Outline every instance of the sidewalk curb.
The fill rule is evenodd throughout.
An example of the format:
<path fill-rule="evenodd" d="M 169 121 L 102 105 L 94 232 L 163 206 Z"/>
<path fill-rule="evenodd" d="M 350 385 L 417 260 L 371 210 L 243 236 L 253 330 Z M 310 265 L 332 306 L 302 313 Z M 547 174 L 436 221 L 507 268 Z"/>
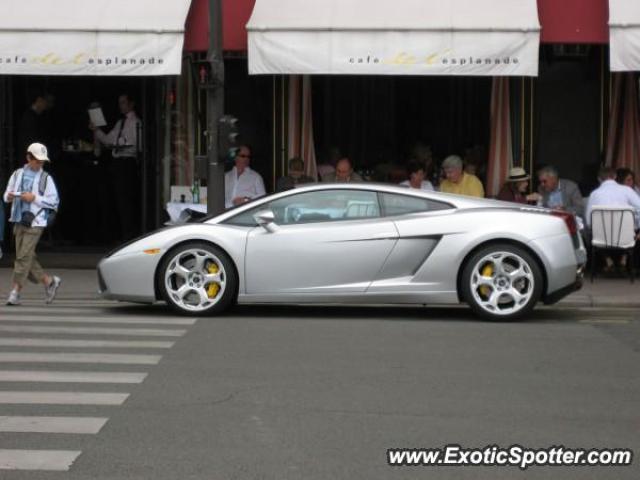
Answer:
<path fill-rule="evenodd" d="M 588 295 L 587 298 L 577 299 L 569 298 L 561 301 L 549 307 L 558 306 L 564 307 L 609 308 L 613 309 L 620 308 L 638 308 L 640 311 L 640 296 L 638 300 L 618 299 L 614 297 L 603 297 Z"/>

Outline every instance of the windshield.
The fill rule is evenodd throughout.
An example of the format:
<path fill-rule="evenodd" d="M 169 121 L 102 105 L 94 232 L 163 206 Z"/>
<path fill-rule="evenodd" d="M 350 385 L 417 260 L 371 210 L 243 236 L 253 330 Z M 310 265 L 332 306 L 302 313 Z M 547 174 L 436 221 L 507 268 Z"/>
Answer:
<path fill-rule="evenodd" d="M 263 195 L 258 197 L 257 197 L 239 205 L 234 206 L 226 209 L 222 212 L 215 214 L 207 215 L 200 219 L 194 223 L 205 223 L 210 220 L 217 217 L 217 216 L 231 212 L 240 208 L 240 207 L 244 207 L 259 203 L 261 201 L 269 195 Z"/>

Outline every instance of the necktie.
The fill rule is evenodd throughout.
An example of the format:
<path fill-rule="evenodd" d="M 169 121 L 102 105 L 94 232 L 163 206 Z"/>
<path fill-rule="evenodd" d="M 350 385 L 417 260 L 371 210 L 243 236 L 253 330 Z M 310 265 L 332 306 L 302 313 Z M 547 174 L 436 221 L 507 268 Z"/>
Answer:
<path fill-rule="evenodd" d="M 122 136 L 123 131 L 126 119 L 126 115 L 125 117 L 124 115 L 120 121 L 120 125 L 117 138 L 116 140 L 116 144 L 117 146 L 120 145 L 120 139 Z"/>

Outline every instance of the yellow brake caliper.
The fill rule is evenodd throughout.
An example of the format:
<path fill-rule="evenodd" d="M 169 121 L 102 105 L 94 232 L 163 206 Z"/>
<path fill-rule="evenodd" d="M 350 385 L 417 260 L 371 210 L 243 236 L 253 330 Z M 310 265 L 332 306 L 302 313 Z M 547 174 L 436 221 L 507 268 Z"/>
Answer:
<path fill-rule="evenodd" d="M 220 290 L 220 285 L 217 283 L 210 283 L 207 288 L 207 294 L 210 299 L 214 299 L 218 294 Z M 209 274 L 217 274 L 219 271 L 219 267 L 214 263 L 212 262 L 208 265 L 207 270 Z"/>
<path fill-rule="evenodd" d="M 493 265 L 489 263 L 485 265 L 482 269 L 481 273 L 483 277 L 492 277 L 494 272 Z M 479 293 L 485 298 L 489 297 L 491 293 L 491 288 L 485 285 L 479 286 Z"/>

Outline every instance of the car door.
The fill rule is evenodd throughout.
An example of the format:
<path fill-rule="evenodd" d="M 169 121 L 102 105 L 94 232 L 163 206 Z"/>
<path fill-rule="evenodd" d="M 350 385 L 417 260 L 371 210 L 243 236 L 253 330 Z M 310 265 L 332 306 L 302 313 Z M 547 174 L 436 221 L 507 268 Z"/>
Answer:
<path fill-rule="evenodd" d="M 364 292 L 376 276 L 397 241 L 398 234 L 393 222 L 381 218 L 377 193 L 372 191 L 343 189 L 330 189 L 304 192 L 276 200 L 269 204 L 269 209 L 274 213 L 275 225 L 269 230 L 258 226 L 248 234 L 245 267 L 246 294 L 319 294 Z"/>
<path fill-rule="evenodd" d="M 438 288 L 438 279 L 431 276 L 432 272 L 422 269 L 444 236 L 451 232 L 454 227 L 449 220 L 449 215 L 456 209 L 452 204 L 423 197 L 393 193 L 380 193 L 383 215 L 393 221 L 399 233 L 399 238 L 394 249 L 366 292 L 372 294 L 410 292 L 414 291 L 423 292 Z M 445 267 L 448 272 L 454 271 L 452 264 Z"/>

